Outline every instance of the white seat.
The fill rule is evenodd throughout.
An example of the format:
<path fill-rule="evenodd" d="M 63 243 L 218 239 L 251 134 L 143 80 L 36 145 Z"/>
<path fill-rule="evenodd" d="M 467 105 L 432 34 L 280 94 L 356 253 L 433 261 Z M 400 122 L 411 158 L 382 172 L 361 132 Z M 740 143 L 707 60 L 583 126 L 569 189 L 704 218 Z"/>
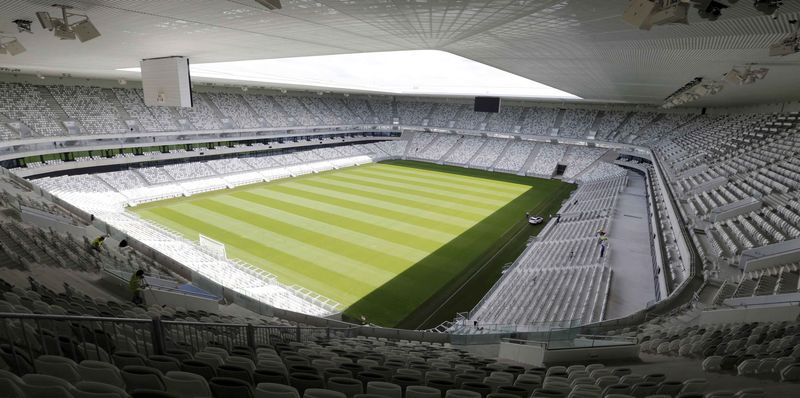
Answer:
<path fill-rule="evenodd" d="M 211 397 L 212 394 L 206 379 L 197 374 L 193 373 L 178 371 L 170 371 L 162 378 L 167 392 L 174 394 L 182 398 L 205 397 Z"/>

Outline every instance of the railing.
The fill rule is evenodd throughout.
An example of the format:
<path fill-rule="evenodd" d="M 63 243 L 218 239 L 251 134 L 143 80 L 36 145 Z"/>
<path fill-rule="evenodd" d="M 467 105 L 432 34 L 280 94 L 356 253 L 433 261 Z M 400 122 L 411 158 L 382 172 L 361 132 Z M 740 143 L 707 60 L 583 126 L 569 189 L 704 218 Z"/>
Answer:
<path fill-rule="evenodd" d="M 465 323 L 455 324 L 448 330 L 451 342 L 455 344 L 471 345 L 482 344 L 496 344 L 500 342 L 502 338 L 512 337 L 515 338 L 540 338 L 553 339 L 558 336 L 563 339 L 572 339 L 579 331 L 580 320 L 565 320 L 561 321 L 543 322 L 528 324 L 480 324 L 476 327 Z"/>
<path fill-rule="evenodd" d="M 322 338 L 363 336 L 359 331 L 360 327 L 329 328 L 256 325 L 248 324 L 169 321 L 158 318 L 148 319 L 83 316 L 0 313 L 0 356 L 12 369 L 21 373 L 36 371 L 34 359 L 42 354 L 59 355 L 78 361 L 86 359 L 112 361 L 114 352 L 125 351 L 137 352 L 145 356 L 165 354 L 167 350 L 183 350 L 195 353 L 209 346 L 223 347 L 229 349 L 235 346 L 254 348 L 290 341 L 303 342 Z"/>
<path fill-rule="evenodd" d="M 148 288 L 157 291 L 161 291 L 179 295 L 188 296 L 215 301 L 219 301 L 221 298 L 197 288 L 190 290 L 180 288 L 181 282 L 162 276 L 155 277 L 146 275 L 144 279 Z M 134 272 L 108 268 L 104 268 L 103 271 L 115 278 L 121 283 L 127 284 Z"/>
<path fill-rule="evenodd" d="M 113 361 L 113 353 L 121 351 L 137 352 L 145 356 L 165 354 L 169 350 L 182 350 L 194 353 L 210 346 L 222 347 L 228 349 L 238 346 L 254 349 L 260 346 L 271 346 L 279 342 L 302 342 L 331 338 L 367 337 L 440 343 L 450 342 L 450 336 L 446 334 L 399 329 L 349 325 L 341 323 L 331 327 L 259 325 L 232 323 L 219 323 L 163 320 L 157 317 L 150 319 L 86 316 L 0 313 L 0 358 L 14 370 L 21 374 L 36 371 L 34 360 L 38 355 L 47 354 L 65 356 L 77 361 L 87 359 Z"/>
<path fill-rule="evenodd" d="M 501 339 L 501 343 L 507 343 L 523 345 L 536 345 L 548 350 L 580 349 L 587 348 L 632 345 L 638 344 L 636 338 L 630 337 L 595 335 L 580 335 L 580 334 L 571 339 L 560 339 L 532 340 L 512 338 L 505 338 Z"/>

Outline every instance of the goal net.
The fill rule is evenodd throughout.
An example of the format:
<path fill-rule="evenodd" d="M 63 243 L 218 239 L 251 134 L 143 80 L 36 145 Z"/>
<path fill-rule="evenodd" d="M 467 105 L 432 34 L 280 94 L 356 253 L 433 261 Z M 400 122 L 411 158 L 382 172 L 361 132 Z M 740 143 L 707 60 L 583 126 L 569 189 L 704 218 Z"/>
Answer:
<path fill-rule="evenodd" d="M 227 259 L 225 245 L 222 243 L 201 234 L 199 236 L 199 246 L 207 253 L 219 259 Z"/>

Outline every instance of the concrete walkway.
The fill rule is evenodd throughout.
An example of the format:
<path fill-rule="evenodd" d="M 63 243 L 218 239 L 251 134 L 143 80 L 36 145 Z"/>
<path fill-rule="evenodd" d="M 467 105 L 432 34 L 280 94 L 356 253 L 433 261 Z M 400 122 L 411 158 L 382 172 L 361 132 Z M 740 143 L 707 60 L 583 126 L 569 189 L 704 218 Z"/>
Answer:
<path fill-rule="evenodd" d="M 612 273 L 609 296 L 606 309 L 605 320 L 628 315 L 645 307 L 648 302 L 655 299 L 655 292 L 651 250 L 647 214 L 644 177 L 636 173 L 628 172 L 629 184 L 618 199 L 608 232 L 610 252 L 609 263 Z"/>

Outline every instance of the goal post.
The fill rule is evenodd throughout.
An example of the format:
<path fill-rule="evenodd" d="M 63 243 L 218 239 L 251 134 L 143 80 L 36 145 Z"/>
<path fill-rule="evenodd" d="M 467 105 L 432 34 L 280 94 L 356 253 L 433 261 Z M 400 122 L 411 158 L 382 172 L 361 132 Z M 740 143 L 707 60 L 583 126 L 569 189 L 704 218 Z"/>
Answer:
<path fill-rule="evenodd" d="M 205 250 L 207 253 L 219 259 L 227 259 L 226 252 L 225 244 L 210 238 L 204 235 L 200 234 L 199 235 L 198 245 Z"/>

